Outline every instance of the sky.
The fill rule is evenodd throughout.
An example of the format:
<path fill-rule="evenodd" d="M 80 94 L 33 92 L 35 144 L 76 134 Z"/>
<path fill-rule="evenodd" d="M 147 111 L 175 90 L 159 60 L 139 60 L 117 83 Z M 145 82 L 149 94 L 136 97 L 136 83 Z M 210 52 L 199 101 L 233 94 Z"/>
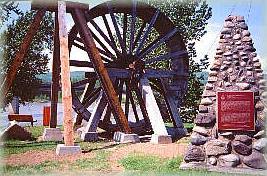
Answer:
<path fill-rule="evenodd" d="M 267 55 L 266 46 L 267 40 L 266 36 L 267 32 L 267 18 L 265 10 L 267 3 L 265 0 L 207 0 L 208 5 L 212 8 L 212 17 L 210 18 L 206 27 L 207 32 L 201 39 L 201 40 L 196 42 L 197 57 L 196 59 L 198 60 L 202 58 L 207 54 L 212 62 L 216 49 L 218 45 L 219 37 L 220 32 L 222 28 L 224 20 L 229 14 L 236 15 L 240 15 L 244 16 L 253 40 L 254 46 L 263 66 L 264 71 L 267 72 Z M 85 3 L 89 3 L 89 7 L 91 8 L 107 0 L 73 0 Z M 23 3 L 20 6 L 23 10 L 31 8 L 29 3 Z M 70 22 L 67 24 L 69 30 L 73 23 L 71 21 L 70 15 L 68 18 Z M 81 57 L 85 55 L 85 53 L 81 54 L 81 56 Z M 51 63 L 50 61 L 49 67 L 51 67 Z"/>
<path fill-rule="evenodd" d="M 221 31 L 225 18 L 230 14 L 235 15 L 240 15 L 245 17 L 245 20 L 248 26 L 248 30 L 250 31 L 252 39 L 254 43 L 254 47 L 256 48 L 256 52 L 260 58 L 264 70 L 267 72 L 267 59 L 266 42 L 267 27 L 266 12 L 265 12 L 267 4 L 265 0 L 244 0 L 240 1 L 236 0 L 208 0 L 207 2 L 212 8 L 212 16 L 208 22 L 208 24 L 206 28 L 207 32 L 200 41 L 196 43 L 197 54 L 200 58 L 206 54 L 208 54 L 209 58 L 213 59 L 216 49 L 218 45 L 220 31 Z"/>

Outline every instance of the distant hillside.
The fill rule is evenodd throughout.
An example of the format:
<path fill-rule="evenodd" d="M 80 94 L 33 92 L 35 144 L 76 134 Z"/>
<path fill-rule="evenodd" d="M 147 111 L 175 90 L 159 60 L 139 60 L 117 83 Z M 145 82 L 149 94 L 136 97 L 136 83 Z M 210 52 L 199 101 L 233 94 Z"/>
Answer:
<path fill-rule="evenodd" d="M 75 72 L 71 72 L 71 80 L 74 81 L 81 80 L 85 78 L 85 72 L 83 71 L 73 71 Z M 41 79 L 43 83 L 50 83 L 52 80 L 52 74 L 53 73 L 49 72 L 48 73 L 40 75 L 37 76 L 37 78 Z"/>
<path fill-rule="evenodd" d="M 84 78 L 85 72 L 83 71 L 74 71 L 76 72 L 71 72 L 71 80 L 74 81 L 81 80 L 85 78 L 85 76 Z M 51 72 L 41 75 L 36 76 L 41 79 L 43 83 L 47 83 L 51 82 L 52 78 L 52 73 Z M 204 81 L 201 83 L 205 84 L 207 83 L 208 75 L 208 71 L 204 71 L 204 72 L 197 73 L 197 75 L 198 77 L 202 75 L 204 76 Z M 264 73 L 264 79 L 267 79 L 267 73 Z"/>

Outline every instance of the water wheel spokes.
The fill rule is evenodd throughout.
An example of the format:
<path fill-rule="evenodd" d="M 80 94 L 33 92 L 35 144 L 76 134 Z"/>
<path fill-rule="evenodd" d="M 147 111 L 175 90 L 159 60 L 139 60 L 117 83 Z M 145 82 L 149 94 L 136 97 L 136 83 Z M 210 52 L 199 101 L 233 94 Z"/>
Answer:
<path fill-rule="evenodd" d="M 153 113 L 149 107 L 149 103 L 145 102 L 145 96 L 144 91 L 148 90 L 154 105 L 158 108 L 154 95 L 157 91 L 163 97 L 162 101 L 166 104 L 169 117 L 174 124 L 174 127 L 182 127 L 178 111 L 179 102 L 186 90 L 188 71 L 188 62 L 186 49 L 178 29 L 173 24 L 164 14 L 157 9 L 141 2 L 133 1 L 126 3 L 115 1 L 110 1 L 101 4 L 93 8 L 85 14 L 87 23 L 102 59 L 110 77 L 114 80 L 112 85 L 115 87 L 119 100 L 130 125 L 133 128 L 142 126 L 147 131 L 156 131 L 154 123 L 160 119 L 153 119 Z M 69 34 L 70 52 L 71 58 L 70 65 L 79 68 L 86 69 L 86 79 L 90 80 L 95 77 L 96 81 L 91 83 L 90 89 L 85 90 L 87 98 L 80 98 L 78 102 L 73 106 L 81 106 L 86 109 L 96 101 L 99 101 L 100 93 L 101 85 L 99 85 L 98 76 L 95 72 L 89 57 L 85 55 L 77 58 L 81 54 L 74 54 L 87 51 L 79 34 L 75 24 Z M 104 108 L 105 110 L 99 122 L 99 126 L 107 130 L 114 126 L 119 125 L 111 110 L 110 106 L 108 101 Z M 79 116 L 88 121 L 94 117 L 90 114 L 89 117 Z M 162 119 L 160 126 L 165 126 Z M 161 118 L 161 113 L 156 117 Z M 150 88 L 153 83 L 154 89 Z M 174 90 L 169 87 L 176 87 Z M 81 112 L 75 111 L 79 114 Z"/>

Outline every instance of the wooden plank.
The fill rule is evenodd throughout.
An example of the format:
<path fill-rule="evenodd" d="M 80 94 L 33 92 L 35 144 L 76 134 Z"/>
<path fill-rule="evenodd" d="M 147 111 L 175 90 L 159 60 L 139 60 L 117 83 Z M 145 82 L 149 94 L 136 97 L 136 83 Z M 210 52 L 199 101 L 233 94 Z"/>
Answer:
<path fill-rule="evenodd" d="M 121 37 L 119 26 L 116 19 L 115 14 L 113 12 L 113 8 L 112 10 L 111 3 L 109 2 L 107 2 L 107 5 L 108 9 L 111 19 L 112 22 L 115 30 L 116 36 L 119 42 L 120 46 L 121 49 L 123 54 L 127 53 L 126 52 L 126 47 L 124 43 L 123 42 L 122 35 Z"/>
<path fill-rule="evenodd" d="M 82 119 L 84 119 L 88 121 L 91 115 L 91 113 L 86 109 L 88 108 L 84 106 L 80 101 L 75 93 L 75 92 L 72 91 L 72 104 L 75 106 L 73 106 L 75 111 L 78 115 L 75 122 L 75 125 L 80 125 L 82 121 Z"/>
<path fill-rule="evenodd" d="M 81 113 L 77 112 L 77 117 L 76 115 L 74 126 L 81 125 L 82 121 L 82 119 L 84 119 L 88 121 L 91 115 L 91 113 L 87 110 L 88 106 L 85 106 L 87 99 L 88 95 L 89 97 L 90 95 L 93 91 L 95 86 L 96 80 L 97 79 L 93 78 L 91 79 L 87 79 L 91 81 L 90 83 L 87 83 L 84 89 L 82 96 L 81 95 L 80 102 L 78 99 L 78 102 L 74 102 L 78 105 L 82 106 L 82 109 L 86 109 L 89 113 L 86 112 L 86 114 L 82 113 L 84 112 L 83 110 Z M 74 84 L 71 85 L 74 86 Z M 76 107 L 75 105 L 74 107 Z"/>
<path fill-rule="evenodd" d="M 154 132 L 154 134 L 161 135 L 168 135 L 164 122 L 157 104 L 156 101 L 155 96 L 154 98 L 153 92 L 149 84 L 149 82 L 147 78 L 142 78 L 140 81 L 140 87 L 142 91 L 143 97 L 144 103 L 145 101 L 146 108 L 150 121 L 152 127 Z"/>
<path fill-rule="evenodd" d="M 92 113 L 92 115 L 88 122 L 88 123 L 85 129 L 86 132 L 96 132 L 98 124 L 102 116 L 104 110 L 107 105 L 107 101 L 102 91 L 101 95 L 102 93 L 101 97 L 98 101 Z"/>
<path fill-rule="evenodd" d="M 138 84 L 134 83 L 130 85 L 130 88 L 136 93 L 136 97 L 138 101 L 140 107 L 144 120 L 148 127 L 151 127 L 151 123 L 150 122 L 148 113 L 146 109 L 146 105 L 142 97 L 142 93 L 140 89 L 138 88 Z M 134 111 L 134 106 L 136 110 L 136 108 L 135 103 L 132 95 L 131 99 L 131 103 Z M 137 114 L 137 117 L 135 114 L 136 119 L 139 119 Z"/>
<path fill-rule="evenodd" d="M 156 62 L 169 60 L 173 60 L 176 59 L 174 60 L 181 59 L 181 61 L 184 57 L 188 55 L 187 51 L 185 50 L 181 50 L 183 51 L 178 51 L 172 52 L 158 56 L 149 60 L 144 61 L 146 62 L 144 63 L 149 64 Z"/>
<path fill-rule="evenodd" d="M 136 28 L 135 30 L 136 16 L 136 7 L 137 1 L 133 1 L 132 4 L 132 12 L 131 17 L 130 32 L 130 43 L 129 50 L 129 54 L 132 54 L 133 50 L 133 46 L 135 33 Z"/>
<path fill-rule="evenodd" d="M 145 43 L 145 42 L 147 39 L 149 35 L 149 34 L 151 31 L 155 23 L 156 22 L 160 12 L 161 11 L 157 10 L 151 19 L 148 26 L 147 26 L 146 30 L 143 35 L 141 40 L 136 50 L 137 55 L 138 55 L 141 49 Z"/>
<path fill-rule="evenodd" d="M 31 24 L 27 33 L 22 42 L 18 51 L 15 56 L 13 61 L 5 77 L 1 86 L 1 92 L 3 96 L 6 96 L 16 76 L 16 74 L 23 61 L 25 56 L 27 53 L 30 46 L 31 42 L 33 38 L 40 26 L 42 19 L 45 14 L 46 11 L 44 10 L 39 10 L 36 14 Z"/>
<path fill-rule="evenodd" d="M 83 103 L 84 107 L 88 108 L 99 96 L 100 95 L 101 87 L 97 87 L 99 88 L 93 89 L 92 90 L 90 93 L 85 99 L 82 103 Z"/>
<path fill-rule="evenodd" d="M 37 120 L 33 120 L 33 119 L 32 115 L 13 114 L 9 114 L 8 117 L 9 121 L 13 121 L 14 120 L 18 122 L 30 122 L 31 124 L 31 126 L 33 126 L 33 122 L 37 122 Z"/>
<path fill-rule="evenodd" d="M 49 11 L 53 11 L 54 12 L 58 10 L 58 6 L 57 1 L 53 0 L 32 0 L 31 6 L 31 10 L 36 10 L 45 8 Z M 65 1 L 66 6 L 66 10 L 69 14 L 73 9 L 77 8 L 76 9 L 86 10 L 84 11 L 89 10 L 89 5 L 85 3 L 73 2 L 69 1 Z"/>
<path fill-rule="evenodd" d="M 8 117 L 9 121 L 11 121 L 15 120 L 19 122 L 29 122 L 33 121 L 33 119 L 32 115 L 18 114 L 9 114 Z"/>
<path fill-rule="evenodd" d="M 178 106 L 175 102 L 174 96 L 171 90 L 170 92 L 167 87 L 168 84 L 166 79 L 161 79 L 161 83 L 164 94 L 165 101 L 167 105 L 167 107 L 170 113 L 174 126 L 175 127 L 180 128 L 184 128 L 182 120 L 180 116 L 180 114 L 178 110 Z"/>
<path fill-rule="evenodd" d="M 187 74 L 178 74 L 174 71 L 168 70 L 161 70 L 149 69 L 145 69 L 144 77 L 151 78 L 167 78 L 172 77 L 174 76 L 178 78 L 180 77 L 182 78 L 187 77 Z M 115 68 L 106 68 L 110 77 L 125 78 L 130 78 L 131 76 L 131 72 L 130 70 Z M 91 75 L 94 72 L 86 72 L 85 75 L 85 77 L 90 77 Z M 90 76 L 88 76 L 89 74 Z"/>
<path fill-rule="evenodd" d="M 66 23 L 66 5 L 64 1 L 59 1 L 58 4 L 58 10 L 59 32 L 60 50 L 61 72 L 62 96 L 63 110 L 63 115 L 64 119 L 63 123 L 64 127 L 64 142 L 66 146 L 74 146 L 73 124 L 72 117 L 72 98 L 71 91 L 70 70 L 69 60 L 68 39 L 68 35 Z"/>
<path fill-rule="evenodd" d="M 105 113 L 104 117 L 102 121 L 103 126 L 110 124 L 110 120 L 112 112 L 112 111 L 109 105 L 107 106 L 106 115 Z M 117 81 L 115 77 L 111 77 L 111 80 L 114 86 L 115 85 L 116 86 L 117 85 Z M 119 122 L 117 118 L 115 117 L 114 117 L 116 122 L 118 123 Z M 116 87 L 115 88 L 116 90 Z"/>
<path fill-rule="evenodd" d="M 82 80 L 81 80 L 74 83 L 72 83 L 72 88 L 75 88 L 73 89 L 80 87 L 84 87 L 84 83 L 86 88 L 87 83 L 88 85 L 89 83 L 94 81 L 94 78 L 87 78 Z"/>
<path fill-rule="evenodd" d="M 170 39 L 178 30 L 179 29 L 175 28 L 172 30 L 164 36 L 160 36 L 149 44 L 149 45 L 145 47 L 147 48 L 145 48 L 139 53 L 138 57 L 143 58 L 149 53 L 158 47 L 163 43 Z"/>
<path fill-rule="evenodd" d="M 93 63 L 95 71 L 97 74 L 100 80 L 102 86 L 105 93 L 110 106 L 115 117 L 116 115 L 120 121 L 120 126 L 122 130 L 126 133 L 131 133 L 131 130 L 128 124 L 127 118 L 126 117 L 121 107 L 119 102 L 118 97 L 115 91 L 110 78 L 102 60 L 99 52 L 97 49 L 93 39 L 89 27 L 87 26 L 87 22 L 81 10 L 75 9 L 73 13 L 72 12 L 72 16 L 78 28 L 81 38 L 83 38 L 85 47 L 86 47 L 89 58 L 91 58 L 91 62 Z"/>
<path fill-rule="evenodd" d="M 59 82 L 60 80 L 60 56 L 59 35 L 58 18 L 58 14 L 56 11 L 55 16 L 55 21 L 54 40 L 53 38 L 54 43 L 53 54 L 52 73 L 51 95 L 51 100 L 50 123 L 50 128 L 56 128 L 57 124 L 57 110 L 58 96 L 58 92 L 60 88 Z"/>
<path fill-rule="evenodd" d="M 138 116 L 137 108 L 136 107 L 133 96 L 132 95 L 132 90 L 128 79 L 126 82 L 126 92 L 129 98 L 128 99 L 130 100 L 132 109 L 134 113 L 135 118 L 137 122 L 140 120 Z M 128 115 L 129 107 L 126 108 L 128 108 L 127 112 L 125 109 L 125 114 L 126 114 Z"/>
<path fill-rule="evenodd" d="M 84 61 L 74 60 L 70 60 L 70 66 L 81 67 L 88 67 L 93 68 L 93 64 L 90 62 Z"/>

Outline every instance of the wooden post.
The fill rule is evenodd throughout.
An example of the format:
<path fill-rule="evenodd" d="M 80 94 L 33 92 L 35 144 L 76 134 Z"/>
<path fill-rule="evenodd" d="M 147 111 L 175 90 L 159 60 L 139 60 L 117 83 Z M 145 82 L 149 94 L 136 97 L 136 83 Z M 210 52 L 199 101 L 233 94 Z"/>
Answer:
<path fill-rule="evenodd" d="M 60 73 L 60 54 L 59 37 L 58 16 L 58 12 L 55 12 L 55 20 L 54 39 L 53 57 L 52 70 L 52 75 L 51 94 L 51 100 L 50 123 L 50 128 L 56 128 L 57 124 L 57 112 L 58 94 L 59 89 Z"/>
<path fill-rule="evenodd" d="M 68 36 L 66 22 L 66 6 L 65 2 L 59 0 L 58 5 L 58 10 L 59 32 L 60 50 L 61 72 L 62 93 L 63 111 L 64 123 L 63 121 L 64 129 L 64 140 L 65 146 L 74 146 L 73 126 L 72 115 L 72 100 L 71 91 L 70 72 L 69 59 L 68 40 Z"/>
<path fill-rule="evenodd" d="M 100 97 L 96 104 L 92 113 L 92 115 L 89 120 L 85 129 L 85 132 L 96 132 L 98 124 L 101 118 L 105 108 L 107 104 L 107 101 L 105 96 L 103 92 L 101 96 L 100 94 L 101 99 Z"/>
<path fill-rule="evenodd" d="M 21 44 L 19 50 L 16 54 L 14 59 L 5 77 L 1 86 L 1 92 L 3 96 L 5 96 L 12 85 L 15 78 L 17 72 L 30 46 L 31 42 L 33 38 L 40 26 L 42 19 L 45 14 L 46 11 L 42 9 L 43 10 L 38 10 L 38 11 L 35 16 L 33 21 L 30 26 L 28 31 Z"/>
<path fill-rule="evenodd" d="M 168 87 L 168 80 L 163 78 L 160 79 L 162 87 L 164 93 L 164 97 L 169 111 L 174 125 L 174 127 L 179 128 L 184 128 L 182 120 L 180 116 L 177 103 L 175 103 L 175 93 L 177 92 L 173 93 L 173 92 L 168 90 L 167 85 Z"/>

